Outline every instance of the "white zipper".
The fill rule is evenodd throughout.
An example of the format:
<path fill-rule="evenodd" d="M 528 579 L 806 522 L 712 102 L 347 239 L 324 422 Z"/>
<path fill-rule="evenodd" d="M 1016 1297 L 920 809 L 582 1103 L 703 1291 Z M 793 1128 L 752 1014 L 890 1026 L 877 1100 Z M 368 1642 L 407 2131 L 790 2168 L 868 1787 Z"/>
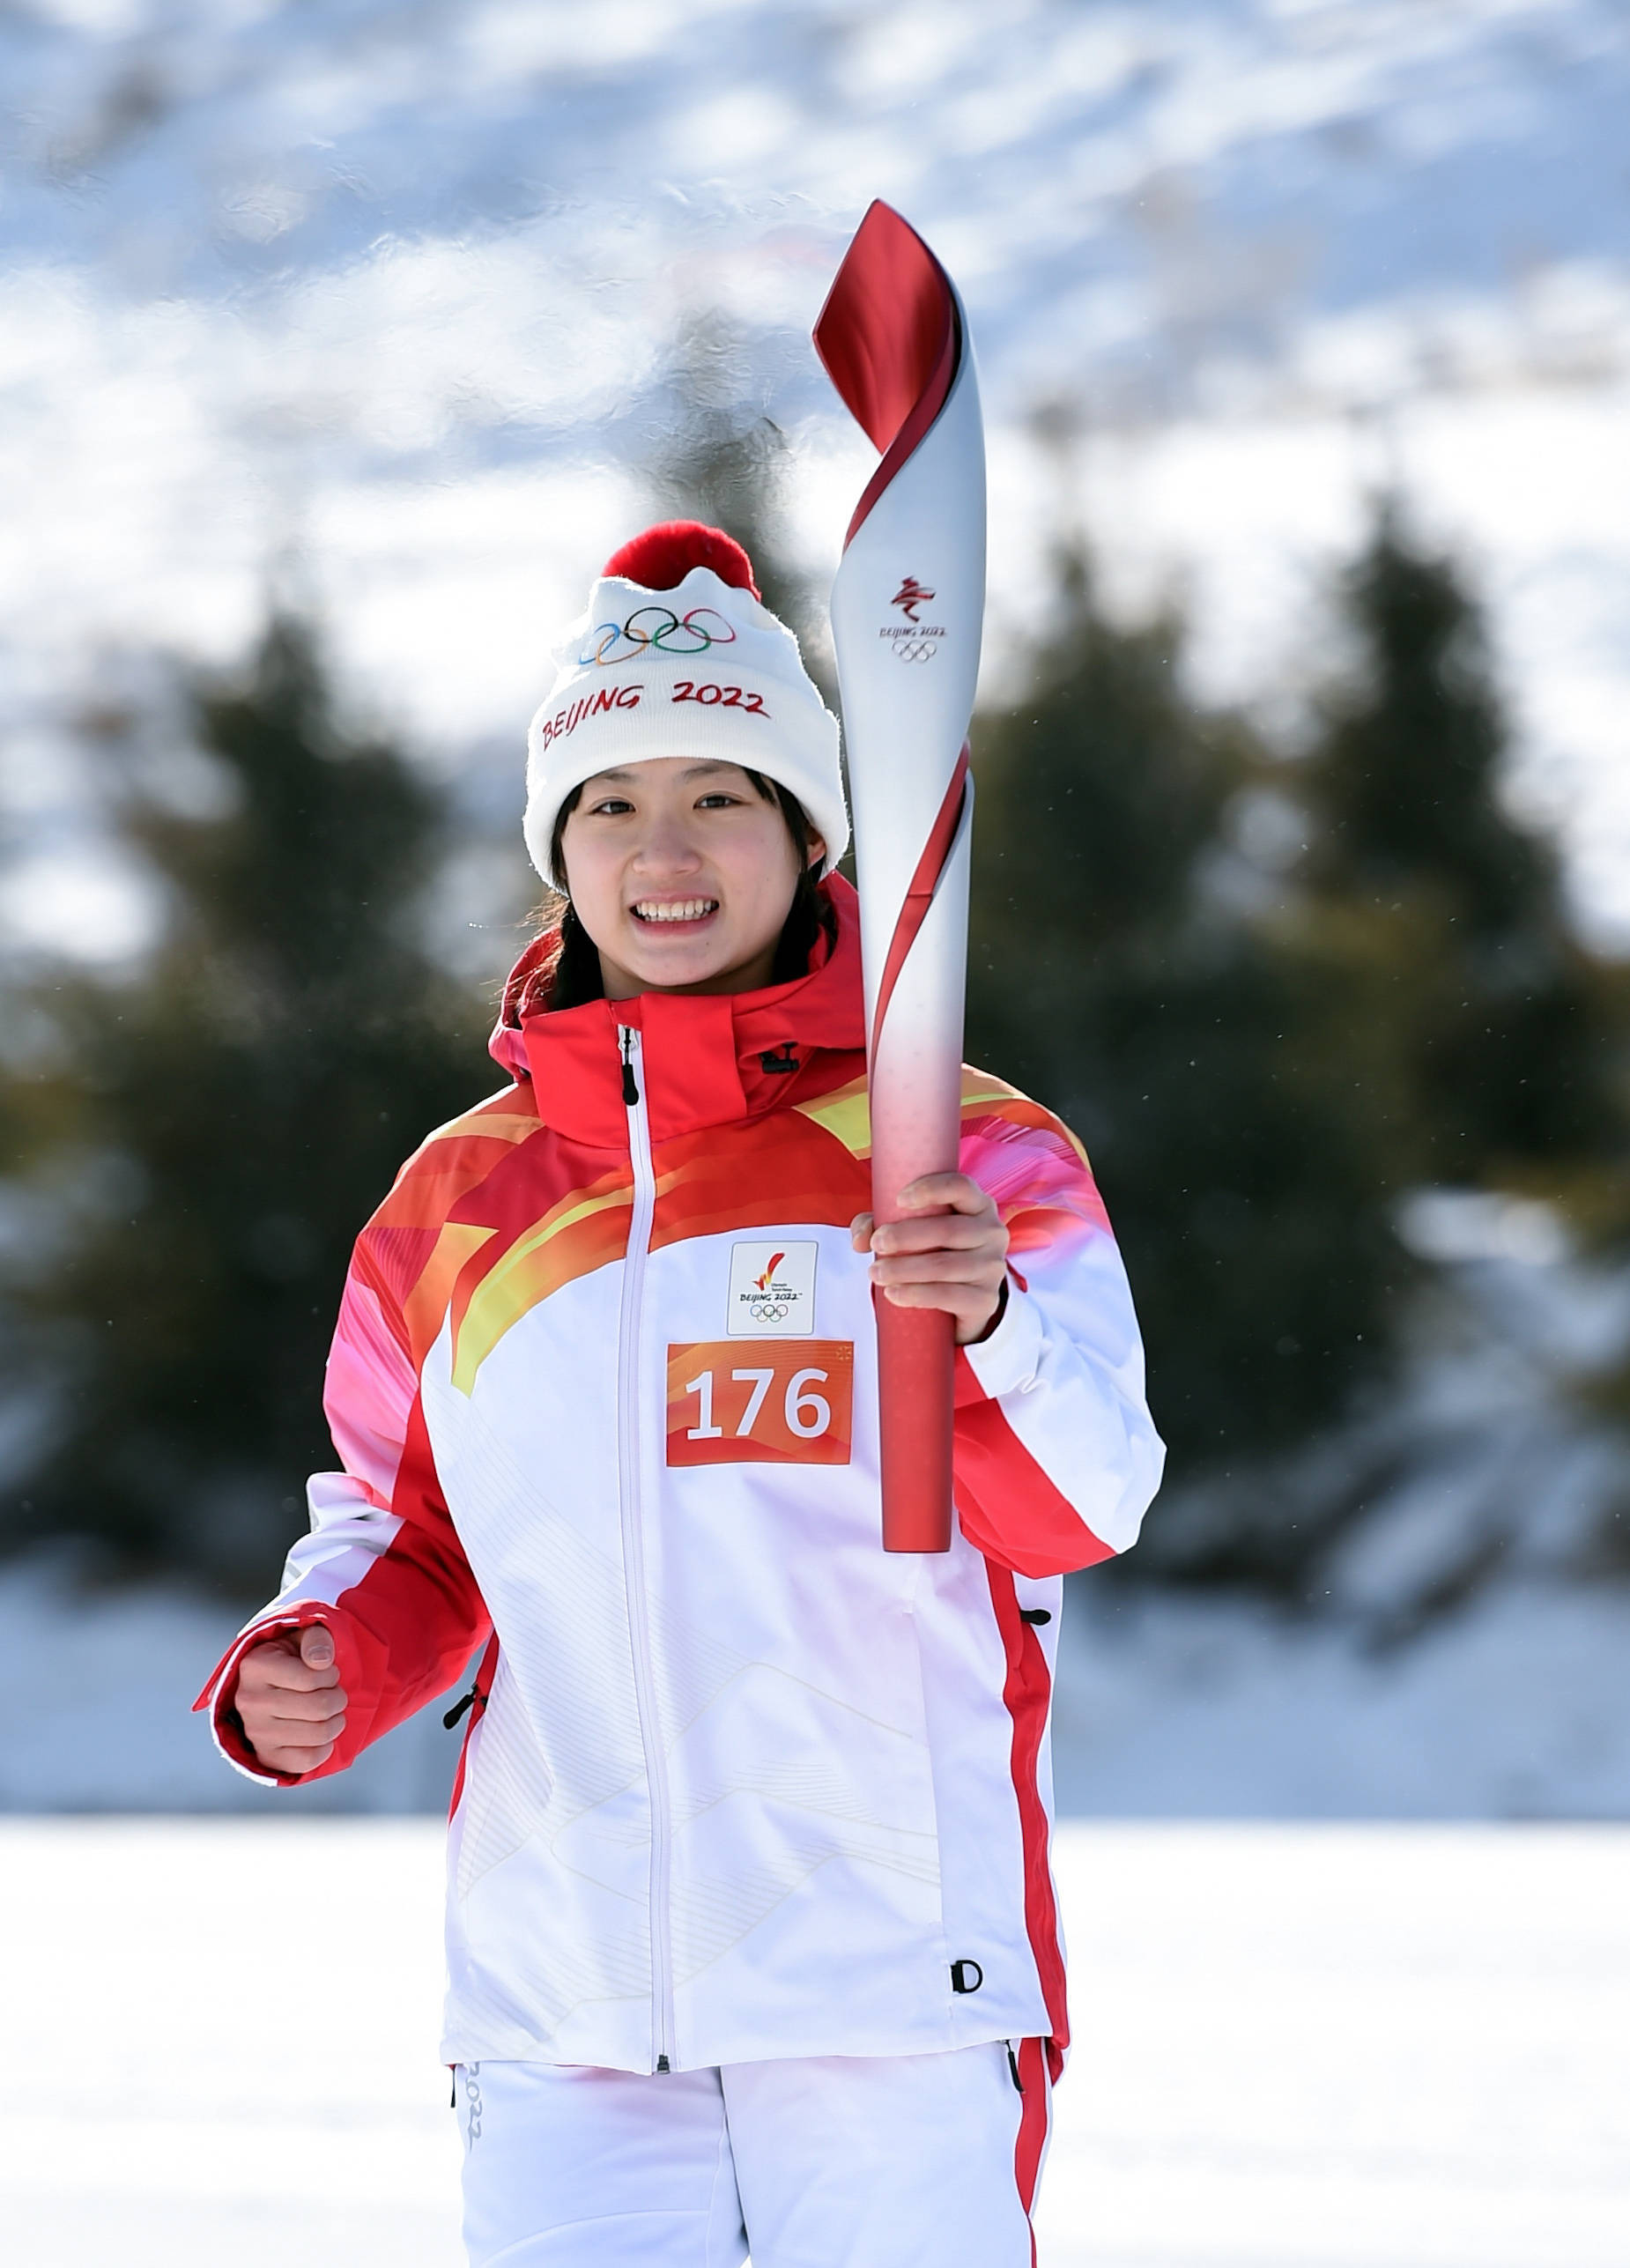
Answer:
<path fill-rule="evenodd" d="M 672 2069 L 674 2021 L 672 2002 L 670 1898 L 671 1812 L 665 1762 L 656 1708 L 646 1598 L 641 1492 L 640 1309 L 654 1212 L 656 1190 L 638 1031 L 619 1027 L 633 1182 L 633 1207 L 619 1315 L 619 1461 L 621 1531 L 636 1704 L 647 1773 L 651 1820 L 650 1886 L 654 2067 L 658 2072 Z"/>

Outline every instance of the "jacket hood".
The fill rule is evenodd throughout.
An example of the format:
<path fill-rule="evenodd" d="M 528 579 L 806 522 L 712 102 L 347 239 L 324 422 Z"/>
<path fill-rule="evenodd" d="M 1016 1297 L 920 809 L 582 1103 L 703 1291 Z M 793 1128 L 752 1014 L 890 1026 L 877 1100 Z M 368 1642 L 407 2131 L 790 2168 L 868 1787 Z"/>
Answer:
<path fill-rule="evenodd" d="M 510 972 L 489 1052 L 517 1083 L 531 1082 L 539 1116 L 563 1134 L 592 1146 L 626 1150 L 628 1139 L 619 1029 L 629 1026 L 640 1032 L 645 1094 L 653 1140 L 758 1115 L 809 1093 L 813 1058 L 834 1052 L 864 1053 L 864 1018 L 856 893 L 842 877 L 830 874 L 819 887 L 836 918 L 836 938 L 819 935 L 806 974 L 786 982 L 735 995 L 694 995 L 651 992 L 557 1011 L 546 1005 L 559 931 L 545 932 L 527 948 Z M 813 1082 L 830 1085 L 830 1069 Z"/>

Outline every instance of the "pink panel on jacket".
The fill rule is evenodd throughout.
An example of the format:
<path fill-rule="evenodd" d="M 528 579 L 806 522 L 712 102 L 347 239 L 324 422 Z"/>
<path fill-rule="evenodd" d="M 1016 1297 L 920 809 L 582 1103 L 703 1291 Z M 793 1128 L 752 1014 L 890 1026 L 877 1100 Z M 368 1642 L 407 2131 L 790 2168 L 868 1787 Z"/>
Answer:
<path fill-rule="evenodd" d="M 377 1294 L 352 1273 L 347 1281 L 327 1369 L 324 1405 L 334 1442 L 347 1471 L 362 1481 L 382 1508 L 390 1507 L 418 1382 L 415 1370 L 384 1316 Z"/>
<path fill-rule="evenodd" d="M 959 1148 L 960 1167 L 996 1200 L 1000 1214 L 1011 1229 L 1011 1249 L 1016 1252 L 1056 1243 L 1068 1251 L 1080 1240 L 1062 1227 L 1056 1215 L 1072 1215 L 1090 1233 L 1111 1235 L 1109 1219 L 1091 1175 L 1070 1143 L 1053 1130 L 995 1116 L 964 1122 Z M 1025 1216 L 1034 1212 L 1053 1216 L 1048 1220 L 1026 1222 Z"/>

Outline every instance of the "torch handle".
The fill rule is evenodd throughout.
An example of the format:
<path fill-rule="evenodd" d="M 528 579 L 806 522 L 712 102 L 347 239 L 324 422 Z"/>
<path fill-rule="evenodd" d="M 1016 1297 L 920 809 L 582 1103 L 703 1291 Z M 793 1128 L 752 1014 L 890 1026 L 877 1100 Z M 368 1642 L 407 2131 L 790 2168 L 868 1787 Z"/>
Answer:
<path fill-rule="evenodd" d="M 879 1378 L 884 1550 L 897 1553 L 944 1553 L 951 1546 L 954 1318 L 945 1310 L 896 1308 L 879 1293 L 875 1295 Z"/>

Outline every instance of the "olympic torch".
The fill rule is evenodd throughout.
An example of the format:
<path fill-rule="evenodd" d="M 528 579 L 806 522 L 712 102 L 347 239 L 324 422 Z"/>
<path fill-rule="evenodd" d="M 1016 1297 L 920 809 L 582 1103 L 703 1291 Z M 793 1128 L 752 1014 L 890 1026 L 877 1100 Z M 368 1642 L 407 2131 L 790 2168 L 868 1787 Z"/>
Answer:
<path fill-rule="evenodd" d="M 879 1224 L 902 1218 L 899 1194 L 917 1175 L 958 1167 L 973 782 L 967 742 L 985 609 L 985 478 L 982 424 L 973 354 L 961 301 L 938 260 L 887 204 L 873 202 L 846 253 L 813 332 L 816 349 L 839 394 L 882 456 L 850 521 L 831 603 L 854 818 L 867 1019 L 873 1213 Z M 951 1538 L 953 1317 L 942 1310 L 900 1308 L 878 1298 L 884 1546 L 890 1551 L 944 1552 Z"/>

